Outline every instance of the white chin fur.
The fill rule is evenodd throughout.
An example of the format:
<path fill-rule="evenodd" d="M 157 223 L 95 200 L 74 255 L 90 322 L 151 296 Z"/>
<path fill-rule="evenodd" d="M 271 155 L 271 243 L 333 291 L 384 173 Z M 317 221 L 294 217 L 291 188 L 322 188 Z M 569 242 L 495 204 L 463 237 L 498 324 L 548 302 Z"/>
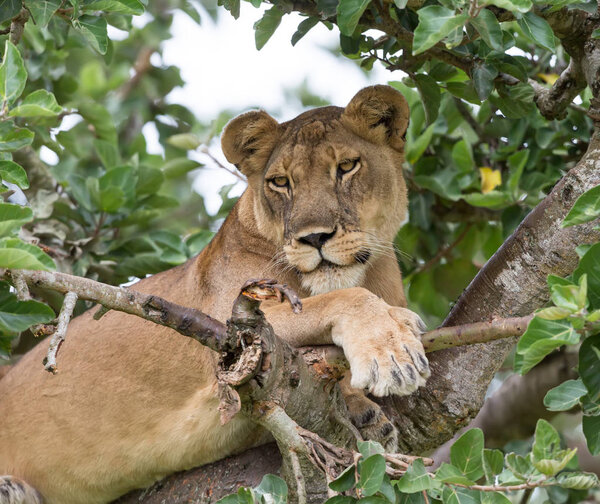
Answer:
<path fill-rule="evenodd" d="M 318 268 L 308 273 L 302 274 L 302 285 L 305 289 L 310 290 L 311 295 L 323 294 L 335 290 L 359 286 L 364 278 L 366 271 L 366 266 L 361 264 L 356 264 L 348 266 L 331 268 L 332 267 Z"/>

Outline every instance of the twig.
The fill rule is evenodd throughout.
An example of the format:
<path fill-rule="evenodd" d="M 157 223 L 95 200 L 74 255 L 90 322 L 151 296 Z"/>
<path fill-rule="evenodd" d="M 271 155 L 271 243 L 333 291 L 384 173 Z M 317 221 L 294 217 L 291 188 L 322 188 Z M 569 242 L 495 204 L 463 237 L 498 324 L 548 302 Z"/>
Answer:
<path fill-rule="evenodd" d="M 13 270 L 11 276 L 16 292 L 17 298 L 21 301 L 26 301 L 32 299 L 26 282 L 20 270 Z"/>
<path fill-rule="evenodd" d="M 429 269 L 439 261 L 450 253 L 464 238 L 471 227 L 471 223 L 468 223 L 463 230 L 459 235 L 452 243 L 438 251 L 435 256 L 430 259 L 420 267 L 411 274 L 411 276 L 421 273 Z"/>
<path fill-rule="evenodd" d="M 456 107 L 459 112 L 474 131 L 480 139 L 484 137 L 484 131 L 481 124 L 475 119 L 468 108 L 460 98 L 454 97 L 454 102 Z"/>
<path fill-rule="evenodd" d="M 533 315 L 529 315 L 522 317 L 498 319 L 487 322 L 481 322 L 451 327 L 444 327 L 425 333 L 422 337 L 422 342 L 425 348 L 428 353 L 452 347 L 487 342 L 497 339 L 523 335 Z"/>
<path fill-rule="evenodd" d="M 22 8 L 20 12 L 16 17 L 12 19 L 10 27 L 10 40 L 14 45 L 18 44 L 20 40 L 24 30 L 24 24 L 28 21 L 29 17 L 29 13 L 26 8 Z"/>
<path fill-rule="evenodd" d="M 58 373 L 56 358 L 61 345 L 65 339 L 68 326 L 70 320 L 78 298 L 77 294 L 73 292 L 68 292 L 65 296 L 61 310 L 59 315 L 57 328 L 52 337 L 49 346 L 46 357 L 44 360 L 44 369 L 54 374 Z"/>
<path fill-rule="evenodd" d="M 236 170 L 231 169 L 220 162 L 208 149 L 209 148 L 204 147 L 200 152 L 210 158 L 212 162 L 213 162 L 220 168 L 224 170 L 233 175 L 243 182 L 247 183 L 247 179 L 240 173 Z"/>
<path fill-rule="evenodd" d="M 27 301 L 32 299 L 28 287 L 21 270 L 12 270 L 11 275 L 12 281 L 16 291 L 17 298 L 21 301 Z M 56 327 L 52 324 L 36 324 L 30 328 L 31 333 L 36 337 L 51 335 L 55 332 Z"/>
<path fill-rule="evenodd" d="M 142 78 L 152 67 L 150 59 L 155 50 L 154 48 L 145 47 L 140 50 L 133 67 L 134 72 L 133 76 L 120 87 L 116 92 L 118 97 L 122 100 L 126 98 L 137 85 Z"/>
<path fill-rule="evenodd" d="M 552 484 L 545 479 L 534 482 L 528 482 L 516 485 L 503 486 L 501 485 L 470 485 L 472 486 L 456 483 L 444 483 L 449 486 L 456 486 L 473 490 L 488 492 L 506 492 L 524 490 L 547 486 L 552 486 Z"/>
<path fill-rule="evenodd" d="M 290 450 L 289 454 L 293 472 L 296 482 L 296 489 L 298 504 L 306 504 L 307 499 L 304 476 L 301 469 L 299 461 L 298 456 L 294 450 Z"/>

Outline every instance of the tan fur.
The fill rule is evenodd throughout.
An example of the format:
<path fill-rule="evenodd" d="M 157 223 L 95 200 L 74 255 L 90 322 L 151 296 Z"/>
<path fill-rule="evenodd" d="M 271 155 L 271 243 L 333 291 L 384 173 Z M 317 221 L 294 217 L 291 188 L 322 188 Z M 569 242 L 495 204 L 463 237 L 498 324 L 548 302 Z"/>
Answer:
<path fill-rule="evenodd" d="M 267 306 L 266 312 L 277 333 L 295 345 L 335 343 L 343 347 L 352 369 L 352 386 L 380 395 L 411 392 L 424 383 L 429 372 L 418 337 L 420 330 L 418 316 L 404 308 L 401 278 L 391 243 L 407 211 L 407 194 L 401 172 L 403 138 L 409 114 L 403 97 L 391 88 L 380 85 L 360 91 L 346 109 L 327 107 L 311 111 L 281 125 L 263 112 L 251 112 L 231 121 L 223 134 L 223 151 L 248 176 L 249 186 L 211 243 L 200 255 L 185 264 L 137 283 L 133 289 L 160 295 L 173 302 L 199 309 L 225 321 L 242 283 L 248 278 L 274 277 L 298 290 L 304 299 L 304 312 L 296 316 L 284 305 Z M 97 322 L 87 313 L 72 321 L 59 357 L 60 372 L 54 377 L 43 370 L 44 344 L 29 352 L 0 382 L 0 472 L 20 477 L 39 490 L 49 504 L 106 503 L 131 489 L 146 486 L 172 472 L 211 462 L 267 440 L 265 433 L 239 415 L 223 428 L 219 424 L 215 377 L 216 354 L 176 332 L 129 315 L 110 312 Z M 320 232 L 328 236 L 320 251 L 305 240 Z M 361 161 L 342 165 L 359 167 L 354 173 L 340 175 L 338 165 L 347 159 Z M 289 177 L 289 189 L 273 188 L 272 177 Z"/>

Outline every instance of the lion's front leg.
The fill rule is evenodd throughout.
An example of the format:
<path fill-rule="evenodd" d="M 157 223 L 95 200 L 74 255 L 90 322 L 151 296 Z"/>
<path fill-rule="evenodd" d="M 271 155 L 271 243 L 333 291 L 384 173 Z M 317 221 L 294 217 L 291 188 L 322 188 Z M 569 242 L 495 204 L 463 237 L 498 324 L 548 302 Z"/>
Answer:
<path fill-rule="evenodd" d="M 285 306 L 273 306 L 265 310 L 267 318 L 274 328 L 276 333 L 294 346 L 320 345 L 333 343 L 343 348 L 345 355 L 349 362 L 352 374 L 351 386 L 377 396 L 410 394 L 425 383 L 430 374 L 429 366 L 420 339 L 424 326 L 419 316 L 405 308 L 392 307 L 366 289 L 360 288 L 338 290 L 304 299 L 302 314 L 294 315 Z"/>

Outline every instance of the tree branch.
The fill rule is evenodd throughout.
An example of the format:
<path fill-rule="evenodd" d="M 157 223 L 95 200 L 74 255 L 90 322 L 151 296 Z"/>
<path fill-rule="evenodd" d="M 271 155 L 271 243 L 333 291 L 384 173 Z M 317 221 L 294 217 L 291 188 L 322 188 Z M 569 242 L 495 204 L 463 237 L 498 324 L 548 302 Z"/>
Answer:
<path fill-rule="evenodd" d="M 566 118 L 567 108 L 572 102 L 575 97 L 586 87 L 587 83 L 578 60 L 571 58 L 569 65 L 555 82 L 550 89 L 547 88 L 533 80 L 529 78 L 529 83 L 535 91 L 534 100 L 541 114 L 549 120 Z"/>
<path fill-rule="evenodd" d="M 68 324 L 70 321 L 78 298 L 77 294 L 73 292 L 68 292 L 64 298 L 63 305 L 59 314 L 57 327 L 51 339 L 46 357 L 43 362 L 45 370 L 55 374 L 57 373 L 56 357 L 59 350 L 60 346 L 65 340 Z"/>

